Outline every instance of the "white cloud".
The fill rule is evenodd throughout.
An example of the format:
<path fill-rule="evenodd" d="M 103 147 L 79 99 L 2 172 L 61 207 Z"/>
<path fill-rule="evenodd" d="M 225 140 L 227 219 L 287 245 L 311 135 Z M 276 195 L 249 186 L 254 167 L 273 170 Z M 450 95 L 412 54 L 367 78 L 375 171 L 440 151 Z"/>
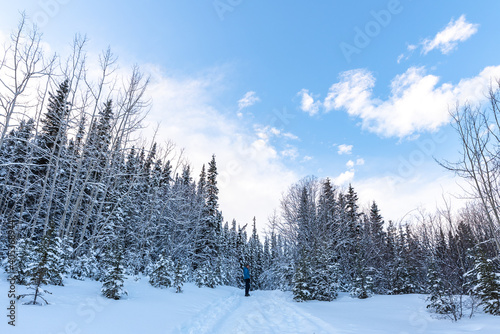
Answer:
<path fill-rule="evenodd" d="M 364 159 L 360 158 L 359 157 L 356 161 L 350 160 L 346 163 L 346 166 L 350 168 L 353 168 L 355 166 L 360 166 L 365 164 L 365 163 Z"/>
<path fill-rule="evenodd" d="M 338 153 L 339 155 L 346 154 L 350 154 L 352 153 L 353 145 L 340 144 L 342 145 L 338 145 Z"/>
<path fill-rule="evenodd" d="M 464 14 L 455 21 L 452 19 L 444 29 L 436 34 L 433 39 L 425 39 L 422 43 L 422 51 L 424 55 L 435 49 L 439 49 L 442 54 L 447 54 L 456 48 L 457 44 L 466 40 L 477 32 L 478 24 L 474 24 L 467 22 Z"/>
<path fill-rule="evenodd" d="M 389 176 L 374 177 L 370 178 L 357 180 L 354 186 L 355 190 L 358 194 L 360 206 L 366 208 L 375 200 L 386 222 L 391 219 L 397 223 L 403 218 L 408 219 L 414 214 L 417 215 L 420 210 L 424 210 L 430 213 L 434 213 L 436 209 L 444 205 L 444 198 L 451 203 L 453 211 L 460 208 L 465 204 L 465 200 L 456 196 L 463 193 L 463 189 L 457 182 L 458 180 L 450 174 L 443 175 L 439 167 L 435 167 L 438 169 L 426 169 L 427 175 L 416 175 L 412 178 L 406 179 L 400 183 L 397 178 Z"/>
<path fill-rule="evenodd" d="M 255 104 L 256 103 L 261 101 L 254 91 L 248 91 L 238 102 L 238 112 L 240 112 L 245 108 L 249 107 Z"/>
<path fill-rule="evenodd" d="M 475 77 L 460 80 L 457 84 L 444 83 L 438 86 L 439 77 L 427 73 L 424 67 L 411 67 L 404 73 L 395 77 L 391 83 L 391 94 L 387 100 L 372 97 L 372 91 L 375 85 L 375 79 L 372 73 L 364 69 L 359 69 L 343 72 L 340 77 L 340 81 L 332 85 L 324 102 L 325 111 L 345 109 L 349 115 L 361 118 L 363 128 L 385 137 L 395 136 L 400 137 L 406 137 L 421 131 L 432 131 L 449 122 L 449 109 L 454 107 L 457 102 L 462 103 L 466 101 L 473 103 L 484 101 L 486 93 L 491 82 L 500 76 L 500 66 L 492 66 L 484 69 Z"/>
<path fill-rule="evenodd" d="M 298 150 L 296 147 L 290 146 L 286 146 L 288 147 L 284 150 L 283 150 L 280 152 L 282 156 L 290 159 L 295 160 L 299 155 Z"/>
<path fill-rule="evenodd" d="M 409 51 L 413 51 L 419 47 L 417 45 L 409 44 L 407 46 L 407 50 Z"/>
<path fill-rule="evenodd" d="M 219 173 L 218 179 L 220 191 L 220 207 L 226 220 L 234 218 L 242 224 L 251 222 L 252 217 L 256 215 L 258 227 L 262 228 L 266 225 L 268 216 L 278 207 L 281 195 L 298 177 L 282 163 L 282 157 L 269 142 L 269 136 L 284 135 L 280 130 L 269 127 L 258 130 L 249 129 L 236 119 L 230 119 L 211 106 L 216 97 L 217 87 L 221 85 L 220 76 L 215 73 L 195 78 L 176 78 L 163 75 L 160 69 L 151 66 L 148 71 L 151 76 L 151 82 L 148 92 L 152 99 L 152 109 L 147 119 L 151 129 L 159 121 L 160 125 L 156 140 L 159 144 L 170 139 L 181 148 L 185 148 L 185 155 L 194 168 L 193 177 L 197 178 L 202 165 L 210 160 L 213 153 L 215 154 Z"/>
<path fill-rule="evenodd" d="M 342 173 L 337 177 L 333 179 L 333 183 L 338 186 L 344 186 L 350 183 L 353 179 L 355 174 L 354 170 L 349 170 Z"/>
<path fill-rule="evenodd" d="M 306 162 L 311 160 L 314 158 L 310 156 L 308 156 L 307 155 L 303 157 L 302 162 Z"/>
<path fill-rule="evenodd" d="M 254 129 L 257 136 L 262 139 L 266 140 L 266 141 L 273 137 L 286 138 L 284 139 L 293 140 L 298 140 L 299 138 L 295 135 L 289 132 L 284 132 L 274 127 L 270 126 L 268 126 L 254 125 Z"/>
<path fill-rule="evenodd" d="M 306 112 L 311 116 L 312 116 L 316 115 L 319 111 L 321 105 L 321 101 L 314 101 L 314 98 L 310 95 L 308 90 L 306 89 L 302 89 L 297 95 L 301 97 L 301 103 L 300 107 L 302 111 Z"/>
<path fill-rule="evenodd" d="M 399 64 L 404 58 L 405 60 L 405 58 L 404 54 L 400 54 L 397 59 L 397 63 Z"/>

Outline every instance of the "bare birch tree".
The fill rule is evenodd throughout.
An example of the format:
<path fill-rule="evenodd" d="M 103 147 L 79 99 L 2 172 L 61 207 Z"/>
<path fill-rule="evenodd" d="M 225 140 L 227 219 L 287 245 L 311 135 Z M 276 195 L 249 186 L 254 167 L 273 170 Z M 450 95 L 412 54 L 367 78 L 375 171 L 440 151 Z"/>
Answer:
<path fill-rule="evenodd" d="M 498 254 L 500 254 L 500 158 L 500 113 L 499 97 L 500 93 L 500 81 L 497 81 L 497 87 L 490 87 L 489 96 L 490 107 L 485 109 L 467 104 L 461 106 L 457 105 L 452 115 L 453 125 L 459 137 L 461 149 L 461 159 L 454 163 L 446 161 L 439 163 L 444 167 L 465 179 L 471 187 L 472 191 L 471 196 L 480 202 L 486 215 L 486 221 Z"/>

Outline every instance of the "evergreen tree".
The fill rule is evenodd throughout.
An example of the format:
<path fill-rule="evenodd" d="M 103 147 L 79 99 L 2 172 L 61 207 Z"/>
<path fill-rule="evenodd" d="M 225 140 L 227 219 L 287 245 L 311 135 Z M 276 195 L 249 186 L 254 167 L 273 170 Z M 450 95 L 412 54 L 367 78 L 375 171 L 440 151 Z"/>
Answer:
<path fill-rule="evenodd" d="M 55 94 L 49 93 L 50 94 L 47 110 L 44 116 L 40 121 L 42 125 L 42 129 L 40 135 L 39 144 L 40 148 L 48 154 L 52 154 L 57 155 L 66 139 L 67 125 L 67 118 L 69 115 L 69 104 L 67 100 L 69 92 L 69 80 L 65 79 L 59 86 Z M 48 163 L 48 159 L 47 155 L 43 155 L 38 163 L 41 165 L 45 165 Z"/>
<path fill-rule="evenodd" d="M 174 270 L 174 265 L 171 259 L 160 256 L 160 257 L 153 267 L 150 274 L 149 282 L 152 286 L 157 287 L 163 287 L 168 288 L 173 286 L 175 277 Z"/>
<path fill-rule="evenodd" d="M 38 287 L 42 285 L 54 285 L 63 286 L 63 277 L 65 273 L 64 262 L 64 253 L 61 246 L 61 242 L 60 238 L 56 236 L 55 228 L 52 222 L 49 229 L 42 239 L 34 249 L 35 256 L 34 261 L 28 270 L 28 275 L 30 278 L 30 285 L 36 286 Z"/>
<path fill-rule="evenodd" d="M 293 299 L 298 302 L 306 301 L 311 299 L 312 295 L 312 288 L 310 284 L 310 276 L 308 272 L 308 268 L 307 259 L 304 255 L 301 255 L 300 260 L 297 262 L 293 278 L 293 288 L 292 286 Z"/>
<path fill-rule="evenodd" d="M 117 241 L 111 245 L 111 249 L 108 253 L 109 258 L 107 262 L 107 266 L 106 271 L 103 278 L 103 284 L 101 289 L 101 293 L 107 298 L 111 299 L 118 300 L 122 298 L 122 296 L 129 294 L 124 288 L 124 269 L 122 264 L 123 256 L 123 251 Z"/>
<path fill-rule="evenodd" d="M 472 293 L 480 298 L 480 305 L 482 305 L 485 312 L 494 315 L 500 315 L 500 273 L 497 265 L 495 265 L 494 261 L 486 258 L 482 253 L 476 259 L 476 265 L 472 272 L 476 273 L 476 277 L 474 281 L 475 284 L 472 288 Z"/>
<path fill-rule="evenodd" d="M 176 293 L 181 293 L 183 292 L 182 287 L 185 281 L 185 269 L 181 263 L 182 262 L 178 261 L 175 267 L 174 278 L 173 286 L 175 287 L 176 291 Z"/>
<path fill-rule="evenodd" d="M 96 259 L 94 250 L 89 253 L 91 254 L 83 254 L 79 256 L 74 260 L 73 260 L 69 270 L 69 274 L 71 278 L 79 280 L 83 280 L 86 278 L 98 279 L 97 278 L 103 276 L 99 272 L 99 266 Z"/>
<path fill-rule="evenodd" d="M 34 252 L 34 247 L 33 242 L 29 239 L 18 239 L 16 243 L 15 250 L 16 257 L 15 261 L 13 277 L 15 278 L 17 284 L 22 285 L 27 285 L 30 281 L 30 273 L 28 269 L 35 263 L 36 256 Z"/>
<path fill-rule="evenodd" d="M 426 300 L 428 303 L 426 307 L 436 313 L 443 315 L 447 315 L 454 314 L 455 310 L 455 306 L 450 299 L 450 295 L 448 290 L 446 289 L 445 284 L 435 262 L 433 261 L 428 269 L 427 280 L 428 280 L 429 288 L 430 293 Z"/>
<path fill-rule="evenodd" d="M 214 288 L 221 283 L 218 280 L 217 270 L 214 270 L 213 266 L 212 265 L 208 260 L 207 262 L 203 264 L 200 268 L 197 269 L 196 274 L 195 282 L 198 287 L 205 287 Z"/>
<path fill-rule="evenodd" d="M 262 250 L 262 245 L 259 239 L 257 232 L 256 225 L 256 220 L 254 216 L 253 221 L 252 235 L 249 240 L 248 245 L 248 255 L 247 260 L 250 266 L 252 273 L 252 287 L 255 289 L 261 289 L 261 276 L 263 271 L 262 258 L 263 257 Z"/>

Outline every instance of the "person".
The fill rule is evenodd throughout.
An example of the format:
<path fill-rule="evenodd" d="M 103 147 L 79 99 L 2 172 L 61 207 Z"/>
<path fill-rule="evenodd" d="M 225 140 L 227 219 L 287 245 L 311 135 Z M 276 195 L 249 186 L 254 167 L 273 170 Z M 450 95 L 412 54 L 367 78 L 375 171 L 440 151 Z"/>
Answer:
<path fill-rule="evenodd" d="M 245 283 L 245 295 L 246 297 L 250 296 L 249 292 L 250 288 L 250 272 L 249 268 L 250 266 L 248 264 L 244 267 L 243 272 L 243 276 Z"/>

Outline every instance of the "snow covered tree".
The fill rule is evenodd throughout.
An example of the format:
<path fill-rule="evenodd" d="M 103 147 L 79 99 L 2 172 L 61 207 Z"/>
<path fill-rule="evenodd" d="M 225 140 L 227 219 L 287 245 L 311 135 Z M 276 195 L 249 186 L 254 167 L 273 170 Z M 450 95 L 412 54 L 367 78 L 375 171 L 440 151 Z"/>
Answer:
<path fill-rule="evenodd" d="M 195 282 L 198 287 L 204 287 L 215 288 L 219 283 L 216 272 L 209 261 L 205 262 L 200 268 L 197 269 L 196 273 Z"/>
<path fill-rule="evenodd" d="M 91 254 L 82 254 L 72 261 L 69 271 L 69 276 L 74 279 L 80 280 L 84 280 L 85 278 L 89 278 L 96 279 L 101 276 L 99 273 L 99 266 L 96 259 L 94 250 L 89 253 Z"/>
<path fill-rule="evenodd" d="M 485 312 L 495 315 L 500 315 L 500 273 L 497 266 L 493 260 L 487 258 L 482 254 L 476 257 L 476 264 L 473 271 L 476 275 L 471 292 L 480 298 L 480 305 L 482 305 Z"/>
<path fill-rule="evenodd" d="M 263 271 L 262 260 L 263 255 L 262 252 L 262 245 L 260 241 L 256 226 L 256 220 L 254 216 L 253 223 L 252 234 L 248 242 L 248 250 L 247 261 L 250 266 L 252 275 L 252 287 L 255 289 L 261 289 L 261 276 Z"/>
<path fill-rule="evenodd" d="M 447 289 L 437 266 L 435 262 L 433 261 L 428 269 L 427 277 L 429 286 L 430 293 L 426 300 L 428 303 L 426 307 L 436 313 L 442 315 L 447 315 L 451 317 L 455 314 L 456 310 L 456 306 L 452 299 L 449 289 Z"/>
<path fill-rule="evenodd" d="M 311 299 L 312 293 L 312 288 L 310 284 L 310 276 L 308 272 L 307 258 L 302 255 L 299 261 L 296 266 L 293 278 L 293 288 L 292 286 L 293 299 L 298 302 L 306 301 Z"/>
<path fill-rule="evenodd" d="M 112 250 L 107 253 L 111 256 L 107 262 L 107 266 L 106 271 L 102 280 L 103 284 L 101 289 L 101 293 L 107 298 L 111 299 L 118 300 L 122 298 L 122 296 L 129 294 L 124 288 L 124 270 L 122 262 L 123 251 L 120 246 L 117 242 L 110 246 Z"/>
<path fill-rule="evenodd" d="M 30 284 L 38 287 L 42 285 L 63 285 L 63 277 L 65 273 L 64 262 L 64 254 L 61 245 L 61 240 L 56 235 L 53 222 L 51 224 L 48 231 L 34 248 L 34 262 L 32 262 L 28 271 L 28 275 L 30 278 Z"/>
<path fill-rule="evenodd" d="M 175 277 L 174 268 L 174 264 L 170 258 L 166 258 L 160 254 L 160 257 L 153 267 L 150 273 L 149 282 L 152 286 L 157 287 L 163 287 L 168 288 L 173 286 Z"/>
<path fill-rule="evenodd" d="M 175 267 L 174 278 L 173 285 L 176 290 L 176 293 L 181 293 L 183 292 L 182 288 L 185 281 L 185 274 L 186 270 L 184 266 L 182 265 L 180 261 L 178 261 Z"/>
<path fill-rule="evenodd" d="M 24 285 L 28 284 L 30 280 L 29 275 L 28 269 L 35 262 L 34 245 L 30 239 L 20 239 L 16 241 L 15 250 L 16 258 L 15 260 L 13 277 L 15 278 L 17 284 Z"/>
<path fill-rule="evenodd" d="M 47 110 L 44 117 L 40 121 L 42 124 L 42 129 L 40 133 L 39 146 L 45 153 L 38 162 L 41 165 L 46 165 L 49 160 L 49 155 L 57 156 L 66 140 L 67 126 L 67 118 L 69 115 L 69 104 L 67 101 L 70 87 L 69 86 L 69 80 L 65 79 L 59 86 L 55 94 L 49 93 L 50 97 L 48 103 Z"/>
<path fill-rule="evenodd" d="M 42 289 L 42 286 L 51 284 L 56 285 L 63 285 L 62 256 L 62 252 L 60 248 L 60 239 L 55 236 L 54 225 L 52 222 L 47 232 L 39 243 L 34 249 L 34 257 L 27 270 L 27 275 L 29 278 L 29 284 L 28 288 L 34 291 L 33 293 L 29 294 L 20 295 L 20 298 L 24 298 L 28 296 L 33 296 L 33 300 L 26 304 L 41 305 L 41 303 L 37 300 L 39 296 L 47 305 L 48 303 L 43 296 L 46 293 L 51 293 L 46 290 Z"/>

